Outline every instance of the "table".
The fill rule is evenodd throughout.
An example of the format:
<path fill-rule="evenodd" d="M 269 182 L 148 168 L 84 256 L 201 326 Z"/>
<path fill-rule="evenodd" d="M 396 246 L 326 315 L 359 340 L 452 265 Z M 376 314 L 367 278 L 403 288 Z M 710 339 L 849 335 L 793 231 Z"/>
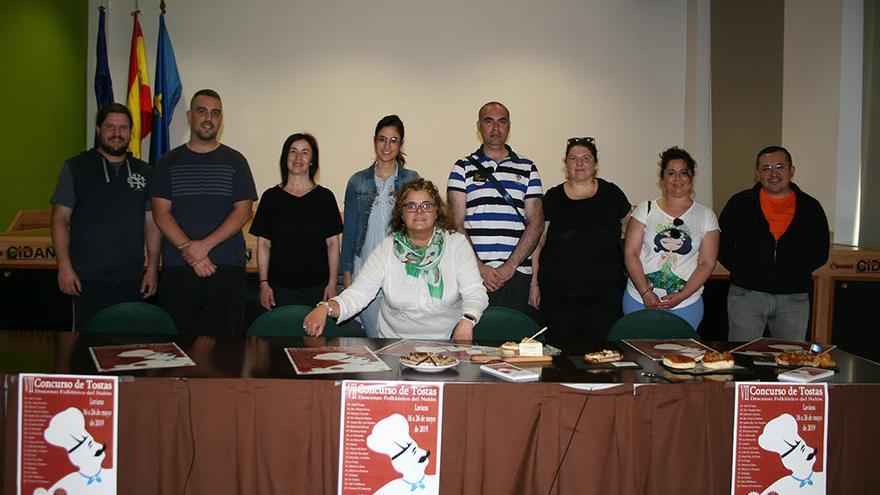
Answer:
<path fill-rule="evenodd" d="M 288 345 L 366 345 L 376 349 L 386 342 L 363 339 L 330 340 L 191 337 L 172 338 L 200 365 L 196 367 L 141 371 L 122 377 L 120 388 L 119 459 L 118 477 L 121 494 L 289 493 L 332 494 L 336 489 L 340 403 L 338 379 L 425 379 L 445 381 L 441 492 L 451 494 L 679 493 L 684 490 L 706 493 L 728 493 L 730 485 L 734 390 L 730 384 L 698 377 L 681 384 L 661 383 L 630 369 L 594 375 L 578 369 L 570 358 L 592 349 L 574 347 L 543 370 L 540 383 L 514 384 L 499 382 L 468 362 L 439 375 L 423 375 L 399 368 L 394 357 L 384 357 L 392 371 L 357 375 L 328 375 L 323 379 L 297 377 L 280 349 Z M 873 417 L 880 408 L 880 366 L 837 349 L 833 352 L 841 371 L 832 378 L 829 396 L 828 493 L 870 493 L 875 469 L 872 456 L 880 436 L 880 427 Z M 3 427 L 3 493 L 14 493 L 17 391 L 13 373 L 21 371 L 42 372 L 95 373 L 87 354 L 87 346 L 143 342 L 145 337 L 6 331 L 0 333 L 0 373 L 9 390 Z M 585 391 L 558 383 L 619 383 L 603 390 Z M 627 358 L 636 360 L 648 371 L 663 373 L 654 362 L 626 351 Z M 737 376 L 733 379 L 770 380 L 775 375 L 763 368 L 754 375 Z M 153 337 L 152 341 L 168 341 L 168 337 Z"/>

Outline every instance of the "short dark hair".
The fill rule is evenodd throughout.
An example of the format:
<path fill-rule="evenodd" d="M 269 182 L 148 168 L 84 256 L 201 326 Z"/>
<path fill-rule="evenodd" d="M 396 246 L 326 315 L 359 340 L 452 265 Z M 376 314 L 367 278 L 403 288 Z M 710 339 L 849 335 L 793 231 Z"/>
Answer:
<path fill-rule="evenodd" d="M 190 108 L 191 110 L 197 97 L 202 96 L 207 96 L 215 99 L 222 102 L 219 94 L 215 90 L 211 89 L 201 89 L 193 94 L 190 103 Z"/>
<path fill-rule="evenodd" d="M 760 157 L 766 154 L 780 152 L 784 154 L 787 163 L 790 167 L 792 164 L 792 158 L 790 152 L 785 148 L 781 146 L 777 145 L 770 145 L 772 146 L 767 146 L 758 152 L 755 159 L 756 169 L 757 169 L 759 165 L 759 161 Z"/>
<path fill-rule="evenodd" d="M 660 175 L 659 173 L 661 179 L 670 162 L 674 160 L 680 160 L 684 161 L 690 173 L 691 178 L 695 176 L 696 161 L 692 157 L 685 149 L 675 146 L 673 146 L 660 153 Z"/>
<path fill-rule="evenodd" d="M 403 208 L 404 202 L 409 193 L 416 191 L 427 191 L 435 204 L 436 217 L 435 226 L 440 227 L 451 232 L 454 230 L 451 219 L 437 188 L 431 181 L 420 178 L 405 184 L 397 196 L 392 212 L 391 219 L 389 225 L 392 231 L 406 233 L 406 226 L 403 220 Z"/>
<path fill-rule="evenodd" d="M 687 231 L 678 228 L 674 226 L 670 226 L 657 232 L 654 238 L 654 252 L 659 253 L 664 251 L 668 251 L 661 243 L 662 239 L 668 237 L 682 240 L 682 245 L 674 251 L 670 251 L 683 255 L 687 254 L 692 251 L 693 243 L 691 237 Z"/>
<path fill-rule="evenodd" d="M 110 113 L 118 113 L 123 114 L 128 118 L 130 127 L 133 127 L 133 119 L 130 110 L 123 104 L 113 102 L 105 105 L 98 110 L 95 120 L 95 126 L 100 127 Z"/>
<path fill-rule="evenodd" d="M 490 101 L 481 106 L 478 112 L 478 121 L 482 119 L 483 110 L 490 106 L 499 106 L 503 108 L 508 114 L 508 119 L 510 115 L 510 110 L 503 104 L 497 101 Z"/>
<path fill-rule="evenodd" d="M 280 169 L 282 181 L 282 186 L 286 185 L 288 179 L 289 171 L 287 167 L 287 160 L 290 149 L 293 143 L 299 140 L 304 140 L 308 142 L 312 149 L 312 159 L 309 166 L 309 179 L 314 181 L 314 177 L 319 167 L 319 155 L 318 144 L 315 137 L 308 133 L 303 132 L 293 134 L 288 137 L 283 144 L 280 159 Z"/>
<path fill-rule="evenodd" d="M 588 148 L 591 152 L 593 156 L 594 161 L 598 162 L 598 155 L 597 148 L 595 143 L 595 139 L 591 137 L 574 137 L 568 139 L 566 147 L 565 155 L 567 159 L 567 157 L 573 147 L 580 146 Z"/>
<path fill-rule="evenodd" d="M 397 130 L 400 137 L 401 148 L 398 154 L 397 160 L 401 165 L 405 165 L 405 154 L 402 149 L 405 133 L 404 125 L 399 116 L 392 114 L 393 115 L 388 115 L 379 120 L 375 127 L 374 138 L 377 137 L 379 132 L 385 127 L 392 126 Z"/>

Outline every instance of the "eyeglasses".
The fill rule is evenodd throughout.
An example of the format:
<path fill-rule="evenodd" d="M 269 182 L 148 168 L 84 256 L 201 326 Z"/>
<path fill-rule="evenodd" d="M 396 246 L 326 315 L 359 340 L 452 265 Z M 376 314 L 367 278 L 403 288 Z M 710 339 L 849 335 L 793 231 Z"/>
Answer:
<path fill-rule="evenodd" d="M 758 167 L 759 172 L 763 174 L 767 174 L 774 170 L 778 171 L 782 171 L 788 167 L 788 163 L 778 163 L 776 164 L 769 164 Z"/>
<path fill-rule="evenodd" d="M 680 170 L 668 169 L 663 174 L 669 177 L 675 177 L 676 175 L 681 176 L 685 178 L 691 178 L 691 172 L 689 168 L 684 168 Z"/>
<path fill-rule="evenodd" d="M 591 137 L 572 137 L 567 140 L 567 144 L 570 146 L 589 143 L 590 144 L 595 145 L 595 138 Z"/>
<path fill-rule="evenodd" d="M 379 144 L 384 144 L 388 142 L 393 145 L 394 145 L 398 144 L 401 140 L 397 137 L 393 137 L 383 136 L 379 135 L 374 138 L 375 142 Z"/>
<path fill-rule="evenodd" d="M 436 206 L 434 203 L 427 201 L 420 203 L 412 202 L 406 203 L 402 206 L 405 212 L 413 213 L 419 210 L 424 211 L 422 212 L 430 213 L 434 211 Z"/>

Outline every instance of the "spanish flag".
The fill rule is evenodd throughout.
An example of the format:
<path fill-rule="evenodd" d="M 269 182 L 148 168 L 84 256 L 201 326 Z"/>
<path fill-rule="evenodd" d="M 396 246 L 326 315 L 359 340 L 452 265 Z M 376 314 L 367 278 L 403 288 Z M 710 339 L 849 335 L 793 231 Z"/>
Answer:
<path fill-rule="evenodd" d="M 133 123 L 130 142 L 128 150 L 137 158 L 141 158 L 141 140 L 150 134 L 152 122 L 152 100 L 149 81 L 143 33 L 138 20 L 139 10 L 132 13 L 134 21 L 130 55 L 127 105 L 133 117 Z"/>

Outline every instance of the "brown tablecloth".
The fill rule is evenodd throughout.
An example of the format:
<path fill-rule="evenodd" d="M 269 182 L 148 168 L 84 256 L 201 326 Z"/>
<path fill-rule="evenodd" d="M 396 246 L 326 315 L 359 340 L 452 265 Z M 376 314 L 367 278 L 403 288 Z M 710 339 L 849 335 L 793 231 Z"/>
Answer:
<path fill-rule="evenodd" d="M 710 383 L 638 386 L 627 384 L 589 393 L 552 383 L 494 384 L 449 384 L 445 385 L 441 485 L 442 494 L 654 494 L 690 492 L 720 494 L 730 492 L 734 389 L 730 385 Z M 120 384 L 118 479 L 120 494 L 202 494 L 235 493 L 246 495 L 282 493 L 335 494 L 338 459 L 340 392 L 337 382 L 319 380 L 142 378 Z M 880 424 L 873 418 L 880 409 L 880 385 L 837 385 L 829 388 L 828 494 L 872 494 L 870 480 L 875 476 L 874 453 L 880 438 Z M 10 383 L 7 413 L 3 418 L 3 493 L 15 494 L 17 386 Z"/>

